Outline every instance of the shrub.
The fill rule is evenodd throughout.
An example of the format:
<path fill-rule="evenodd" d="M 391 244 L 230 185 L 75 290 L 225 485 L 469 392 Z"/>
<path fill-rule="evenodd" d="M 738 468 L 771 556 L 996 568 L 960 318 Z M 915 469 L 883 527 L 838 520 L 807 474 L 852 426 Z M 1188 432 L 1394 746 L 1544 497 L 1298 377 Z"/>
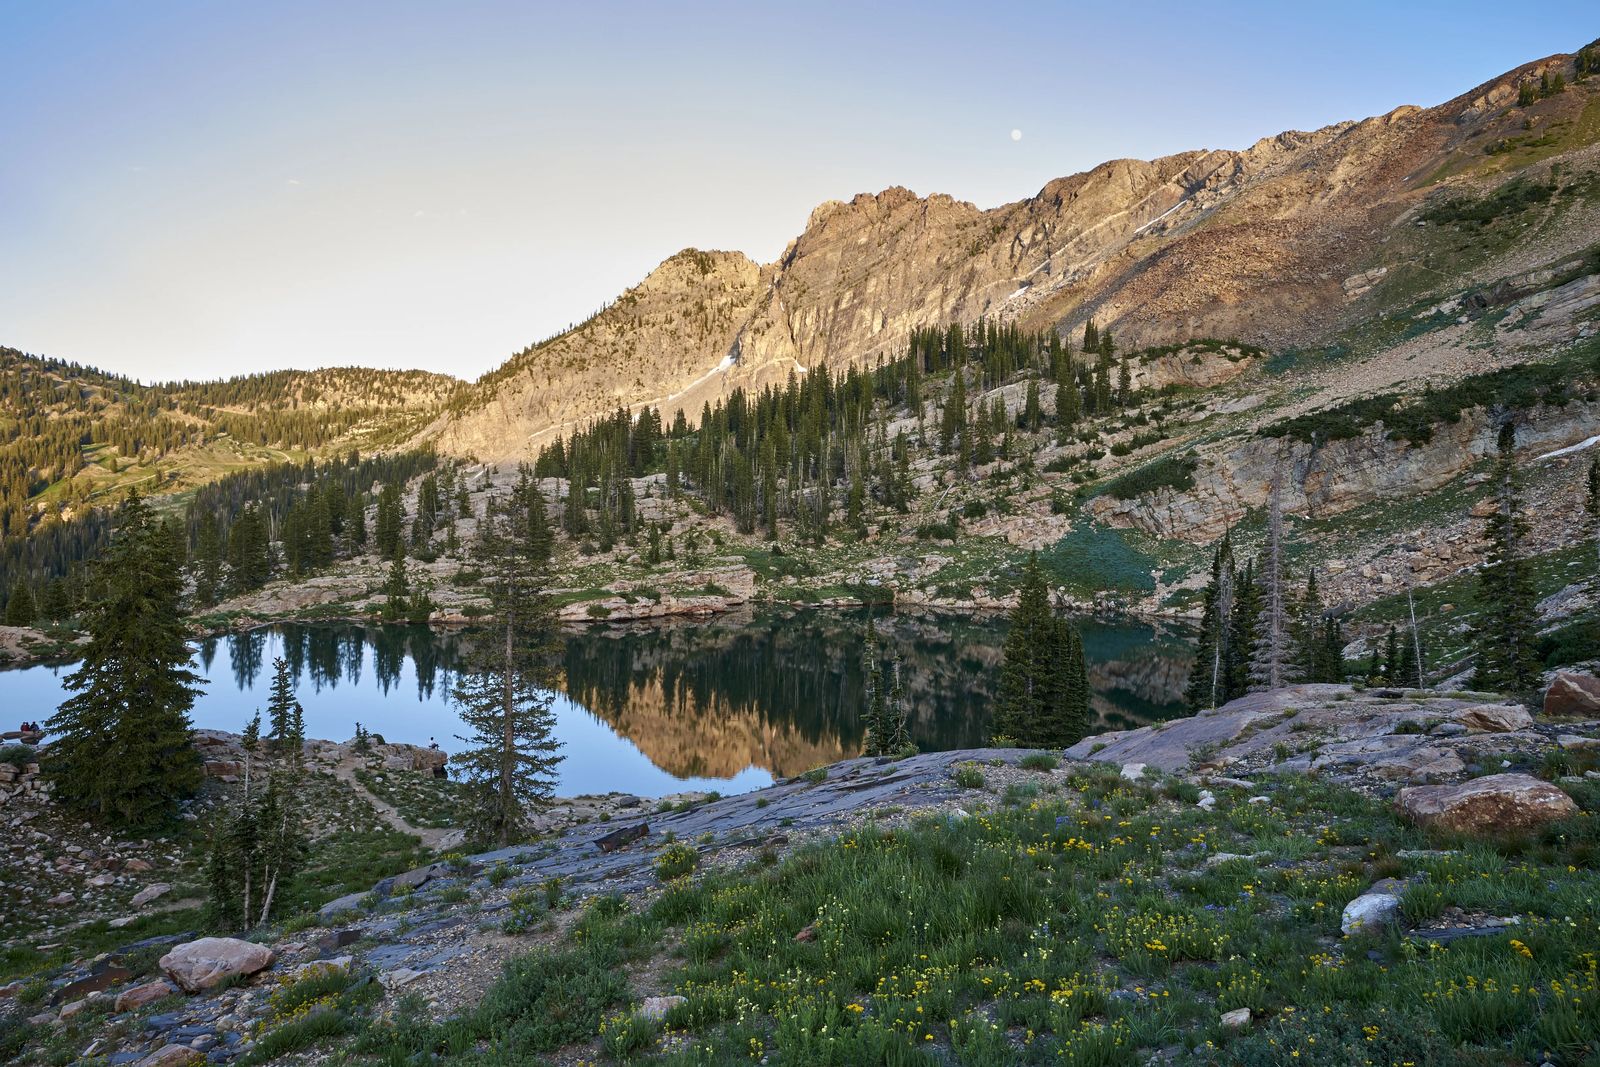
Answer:
<path fill-rule="evenodd" d="M 986 783 L 985 777 L 982 771 L 975 765 L 968 763 L 958 767 L 954 774 L 954 780 L 962 789 L 983 789 Z"/>
<path fill-rule="evenodd" d="M 1133 499 L 1143 494 L 1166 488 L 1180 491 L 1192 488 L 1195 484 L 1193 475 L 1198 463 L 1191 457 L 1162 457 L 1110 480 L 1102 491 L 1118 499 L 1124 500 Z"/>
<path fill-rule="evenodd" d="M 698 866 L 699 854 L 695 848 L 687 844 L 677 843 L 666 848 L 658 856 L 655 863 L 655 868 L 658 878 L 664 882 L 689 874 Z"/>
<path fill-rule="evenodd" d="M 1028 770 L 1047 772 L 1053 771 L 1059 764 L 1057 757 L 1049 753 L 1041 752 L 1035 752 L 1023 757 L 1019 763 L 1019 767 Z"/>

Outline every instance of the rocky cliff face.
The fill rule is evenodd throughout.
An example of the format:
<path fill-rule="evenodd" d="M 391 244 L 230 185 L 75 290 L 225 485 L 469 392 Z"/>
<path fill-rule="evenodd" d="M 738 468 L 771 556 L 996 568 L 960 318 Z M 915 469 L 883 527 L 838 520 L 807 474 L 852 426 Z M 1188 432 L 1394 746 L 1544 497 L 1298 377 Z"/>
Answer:
<path fill-rule="evenodd" d="M 1357 437 L 1316 444 L 1285 438 L 1250 438 L 1200 461 L 1191 490 L 1157 490 L 1126 501 L 1103 495 L 1092 500 L 1089 510 L 1099 519 L 1115 527 L 1136 528 L 1154 535 L 1206 544 L 1254 510 L 1266 507 L 1274 474 L 1281 472 L 1284 510 L 1310 519 L 1329 518 L 1365 504 L 1440 489 L 1494 454 L 1499 424 L 1484 409 L 1475 409 L 1454 423 L 1442 423 L 1428 442 L 1419 445 L 1392 438 L 1380 423 Z M 1523 454 L 1536 455 L 1578 444 L 1593 434 L 1600 423 L 1600 404 L 1575 402 L 1564 406 L 1535 409 L 1517 428 Z"/>
<path fill-rule="evenodd" d="M 777 262 L 761 267 L 738 253 L 680 252 L 587 323 L 522 354 L 488 376 L 424 433 L 446 451 L 489 459 L 523 458 L 550 435 L 621 406 L 659 405 L 668 419 L 681 408 L 692 421 L 703 403 L 737 386 L 756 387 L 813 367 L 868 361 L 897 352 L 913 327 L 991 317 L 1071 330 L 1092 315 L 1127 344 L 1163 344 L 1200 337 L 1229 337 L 1276 348 L 1313 342 L 1370 314 L 1383 294 L 1390 262 L 1410 253 L 1403 237 L 1416 208 L 1441 185 L 1477 188 L 1530 161 L 1526 151 L 1485 151 L 1547 130 L 1534 157 L 1584 150 L 1593 140 L 1594 80 L 1529 108 L 1514 107 L 1519 83 L 1568 62 L 1554 57 L 1514 70 L 1436 108 L 1400 107 L 1383 116 L 1267 138 L 1242 151 L 1193 151 L 1151 161 L 1119 160 L 1049 183 L 1033 197 L 986 211 L 944 195 L 920 197 L 902 187 L 823 204 Z"/>

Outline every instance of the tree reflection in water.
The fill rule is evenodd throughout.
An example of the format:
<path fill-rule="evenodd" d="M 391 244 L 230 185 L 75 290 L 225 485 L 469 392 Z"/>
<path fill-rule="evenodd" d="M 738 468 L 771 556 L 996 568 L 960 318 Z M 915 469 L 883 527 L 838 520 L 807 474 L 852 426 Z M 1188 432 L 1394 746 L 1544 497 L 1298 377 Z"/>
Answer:
<path fill-rule="evenodd" d="M 576 704 L 640 749 L 657 767 L 679 778 L 726 778 L 752 765 L 785 776 L 858 753 L 862 742 L 863 638 L 868 612 L 769 609 L 701 621 L 576 628 L 565 635 L 564 689 Z M 1005 629 L 1004 618 L 905 613 L 878 617 L 883 653 L 898 652 L 912 716 L 911 735 L 924 751 L 976 746 L 985 740 Z M 448 700 L 451 672 L 472 632 L 408 626 L 288 625 L 274 628 L 297 684 L 318 692 L 338 687 L 372 687 L 392 701 L 410 672 L 417 702 L 432 706 L 440 738 L 451 738 L 457 728 Z M 1099 729 L 1122 729 L 1181 714 L 1181 691 L 1192 654 L 1188 635 L 1140 623 L 1082 620 Z M 236 688 L 251 703 L 267 669 L 268 630 L 256 630 L 224 637 Z M 209 666 L 218 639 L 207 639 L 199 653 Z M 561 701 L 562 714 L 579 713 Z M 371 677 L 363 677 L 370 656 Z"/>

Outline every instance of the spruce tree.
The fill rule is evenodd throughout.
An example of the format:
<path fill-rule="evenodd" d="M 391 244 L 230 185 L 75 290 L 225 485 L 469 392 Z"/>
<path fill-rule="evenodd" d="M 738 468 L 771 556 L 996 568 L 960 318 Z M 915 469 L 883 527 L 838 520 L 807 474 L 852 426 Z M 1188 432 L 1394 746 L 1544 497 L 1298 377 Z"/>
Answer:
<path fill-rule="evenodd" d="M 1256 621 L 1249 673 L 1251 689 L 1270 690 L 1280 688 L 1299 678 L 1301 673 L 1292 632 L 1293 612 L 1287 593 L 1284 560 L 1284 538 L 1280 479 L 1275 477 L 1269 498 L 1268 537 L 1257 580 L 1260 588 L 1260 612 Z"/>
<path fill-rule="evenodd" d="M 36 620 L 36 609 L 32 593 L 25 579 L 20 575 L 13 581 L 5 606 L 4 623 L 9 626 L 25 627 L 32 626 Z"/>
<path fill-rule="evenodd" d="M 222 544 L 220 530 L 214 513 L 208 510 L 201 514 L 197 534 L 197 543 L 191 567 L 194 577 L 194 603 L 202 607 L 212 606 L 216 602 L 222 583 Z"/>
<path fill-rule="evenodd" d="M 392 560 L 391 566 L 383 588 L 385 601 L 381 609 L 381 617 L 386 621 L 399 621 L 407 617 L 409 610 L 410 584 L 407 577 L 406 564 L 403 555 L 395 555 Z"/>
<path fill-rule="evenodd" d="M 556 659 L 560 646 L 553 610 L 544 590 L 548 572 L 526 539 L 501 517 L 492 498 L 481 521 L 474 555 L 494 612 L 494 623 L 476 637 L 460 669 L 452 696 L 470 733 L 460 739 L 469 747 L 451 758 L 475 795 L 473 837 L 504 846 L 525 836 L 529 810 L 548 804 L 553 795 L 560 743 L 554 736 L 553 692 L 557 678 Z"/>
<path fill-rule="evenodd" d="M 1228 698 L 1227 669 L 1235 575 L 1230 534 L 1225 534 L 1214 551 L 1210 575 L 1202 600 L 1202 616 L 1195 660 L 1185 692 L 1186 703 L 1193 712 L 1217 707 Z"/>
<path fill-rule="evenodd" d="M 89 636 L 81 664 L 66 680 L 65 688 L 72 693 L 47 724 L 55 739 L 44 753 L 43 769 L 53 784 L 55 800 L 69 808 L 107 822 L 132 827 L 152 825 L 176 815 L 178 802 L 197 791 L 201 778 L 200 758 L 192 743 L 188 713 L 198 689 L 198 676 L 187 668 L 191 657 L 179 609 L 183 583 L 170 541 L 138 494 L 131 492 L 121 510 L 116 535 L 94 569 L 97 596 L 83 613 Z"/>
<path fill-rule="evenodd" d="M 282 657 L 276 657 L 273 662 L 273 677 L 270 687 L 268 706 L 268 730 L 267 739 L 272 751 L 279 753 L 295 751 L 293 746 L 296 717 L 301 714 L 295 694 L 288 662 Z"/>
<path fill-rule="evenodd" d="M 1089 728 L 1089 689 L 1081 639 L 1074 626 L 1057 617 L 1050 604 L 1044 575 L 1035 555 L 1030 555 L 1022 580 L 1018 605 L 1012 612 L 1004 646 L 1000 685 L 995 708 L 994 735 L 1026 747 L 1067 747 L 1083 737 Z"/>
<path fill-rule="evenodd" d="M 1484 534 L 1487 545 L 1487 560 L 1479 572 L 1477 595 L 1478 615 L 1473 627 L 1473 640 L 1478 654 L 1473 683 L 1478 688 L 1517 694 L 1531 693 L 1540 682 L 1540 664 L 1535 651 L 1537 617 L 1534 588 L 1523 546 L 1528 524 L 1522 513 L 1519 477 L 1516 464 L 1514 423 L 1506 421 L 1498 433 L 1495 475 L 1496 508 L 1486 521 Z"/>
<path fill-rule="evenodd" d="M 1588 468 L 1585 501 L 1585 529 L 1586 537 L 1594 554 L 1594 567 L 1590 576 L 1591 594 L 1600 601 L 1600 454 L 1597 454 Z"/>

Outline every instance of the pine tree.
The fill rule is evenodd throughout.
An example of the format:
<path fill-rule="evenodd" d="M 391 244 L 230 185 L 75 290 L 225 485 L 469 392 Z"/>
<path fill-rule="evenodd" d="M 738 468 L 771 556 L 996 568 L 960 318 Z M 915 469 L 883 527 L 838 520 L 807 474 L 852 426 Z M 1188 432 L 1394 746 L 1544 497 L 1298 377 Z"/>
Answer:
<path fill-rule="evenodd" d="M 201 607 L 209 607 L 216 602 L 222 583 L 222 544 L 220 530 L 214 513 L 208 510 L 202 513 L 197 533 L 197 543 L 192 566 L 194 577 L 194 602 Z"/>
<path fill-rule="evenodd" d="M 1477 596 L 1478 616 L 1472 629 L 1477 658 L 1473 684 L 1479 688 L 1519 694 L 1531 693 L 1540 681 L 1540 665 L 1535 650 L 1537 616 L 1533 584 L 1523 546 L 1527 530 L 1520 495 L 1520 481 L 1516 465 L 1514 423 L 1506 421 L 1498 434 L 1495 476 L 1496 508 L 1486 521 L 1487 560 L 1479 572 Z"/>
<path fill-rule="evenodd" d="M 36 608 L 32 593 L 27 583 L 19 574 L 13 582 L 6 601 L 4 619 L 5 625 L 23 627 L 32 626 L 36 620 Z"/>
<path fill-rule="evenodd" d="M 1384 664 L 1381 673 L 1382 680 L 1387 684 L 1397 684 L 1400 677 L 1400 646 L 1396 628 L 1391 624 L 1388 630 L 1384 647 Z"/>
<path fill-rule="evenodd" d="M 1586 536 L 1595 555 L 1594 568 L 1590 576 L 1590 583 L 1591 594 L 1600 602 L 1600 454 L 1597 454 L 1589 466 L 1587 478 L 1587 490 L 1585 500 L 1585 528 Z"/>
<path fill-rule="evenodd" d="M 119 515 L 118 530 L 104 556 L 94 566 L 98 596 L 86 609 L 84 622 L 90 636 L 81 665 L 66 679 L 65 688 L 74 694 L 62 703 L 47 727 L 56 736 L 42 760 L 57 801 L 71 809 L 123 826 L 147 826 L 175 816 L 179 801 L 195 793 L 201 781 L 200 760 L 192 742 L 188 712 L 198 691 L 198 677 L 187 668 L 191 657 L 180 613 L 182 581 L 168 537 L 162 532 L 147 504 L 131 492 Z"/>
<path fill-rule="evenodd" d="M 401 554 L 403 548 L 402 535 L 404 518 L 401 497 L 401 485 L 391 481 L 379 492 L 373 535 L 374 547 L 381 557 L 392 560 Z"/>
<path fill-rule="evenodd" d="M 1250 671 L 1258 621 L 1261 614 L 1262 598 L 1260 585 L 1256 578 L 1255 560 L 1247 560 L 1242 569 L 1237 572 L 1233 587 L 1233 611 L 1230 619 L 1228 644 L 1224 657 L 1224 671 L 1226 678 L 1226 688 L 1223 694 L 1224 702 L 1245 694 L 1251 688 Z"/>
<path fill-rule="evenodd" d="M 1057 617 L 1050 604 L 1047 586 L 1036 556 L 1031 554 L 1023 576 L 1018 605 L 1012 612 L 1004 649 L 1000 685 L 995 708 L 994 736 L 1028 747 L 1066 747 L 1085 736 L 1089 726 L 1089 689 L 1081 639 L 1074 626 Z"/>
<path fill-rule="evenodd" d="M 1287 595 L 1284 570 L 1283 519 L 1281 499 L 1281 479 L 1275 476 L 1269 498 L 1268 539 L 1258 578 L 1261 595 L 1260 614 L 1256 622 L 1249 674 L 1251 687 L 1256 690 L 1278 689 L 1297 679 L 1301 672 L 1291 631 L 1293 614 Z"/>
<path fill-rule="evenodd" d="M 469 747 L 452 757 L 475 796 L 473 834 L 480 839 L 505 846 L 526 834 L 528 809 L 547 805 L 553 794 L 560 742 L 554 736 L 553 692 L 556 679 L 555 660 L 560 644 L 549 599 L 543 589 L 548 574 L 525 539 L 501 519 L 491 499 L 481 522 L 475 555 L 496 619 L 472 645 L 452 694 L 470 734 L 462 739 Z"/>
<path fill-rule="evenodd" d="M 381 617 L 386 621 L 398 621 L 407 617 L 409 610 L 410 585 L 407 575 L 406 563 L 403 555 L 394 555 L 383 589 L 385 601 L 381 609 Z"/>
<path fill-rule="evenodd" d="M 1195 660 L 1185 692 L 1185 700 L 1193 712 L 1217 707 L 1227 699 L 1227 664 L 1235 575 L 1230 534 L 1225 534 L 1214 550 L 1210 575 L 1202 600 L 1202 616 Z"/>
<path fill-rule="evenodd" d="M 267 739 L 271 750 L 276 753 L 293 752 L 294 725 L 299 706 L 295 693 L 288 662 L 282 657 L 276 657 L 273 662 L 273 678 L 271 683 L 268 704 L 268 729 Z"/>
<path fill-rule="evenodd" d="M 1303 680 L 1311 682 L 1335 682 L 1335 666 L 1329 662 L 1328 648 L 1331 619 L 1325 618 L 1315 570 L 1308 572 L 1306 587 L 1299 602 L 1292 627 L 1296 662 L 1301 665 Z"/>

